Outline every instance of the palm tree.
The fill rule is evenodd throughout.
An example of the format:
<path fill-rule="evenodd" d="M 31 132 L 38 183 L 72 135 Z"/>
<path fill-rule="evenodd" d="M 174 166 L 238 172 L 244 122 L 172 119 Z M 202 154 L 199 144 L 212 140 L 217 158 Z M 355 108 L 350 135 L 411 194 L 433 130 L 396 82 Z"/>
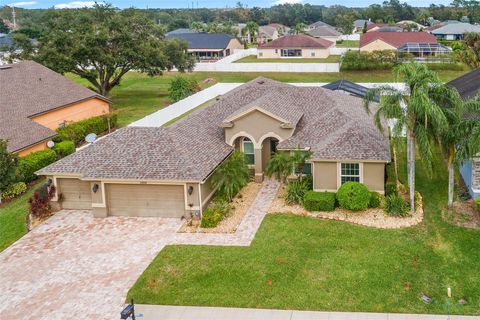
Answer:
<path fill-rule="evenodd" d="M 406 90 L 399 90 L 389 86 L 383 86 L 368 91 L 365 100 L 365 109 L 370 112 L 369 107 L 375 96 L 384 95 L 374 116 L 377 127 L 384 132 L 384 119 L 395 119 L 394 132 L 397 136 L 406 129 L 407 147 L 407 163 L 410 209 L 413 214 L 415 207 L 415 160 L 417 148 L 424 162 L 431 170 L 432 150 L 432 135 L 441 136 L 442 132 L 448 128 L 447 120 L 442 108 L 443 103 L 453 91 L 442 83 L 435 72 L 428 69 L 425 65 L 417 63 L 397 65 L 394 70 L 398 76 L 402 79 L 406 86 Z"/>
<path fill-rule="evenodd" d="M 230 202 L 241 188 L 247 184 L 249 180 L 249 171 L 245 155 L 239 151 L 235 151 L 230 157 L 229 159 L 222 163 L 212 176 L 212 185 L 219 193 L 225 195 Z"/>
<path fill-rule="evenodd" d="M 266 167 L 265 174 L 269 177 L 275 176 L 279 181 L 286 181 L 287 177 L 292 171 L 292 159 L 284 152 L 278 152 L 272 156 L 269 162 Z"/>
<path fill-rule="evenodd" d="M 307 27 L 305 23 L 301 22 L 298 23 L 294 26 L 293 31 L 294 34 L 298 34 L 305 33 L 305 31 L 306 27 Z"/>
<path fill-rule="evenodd" d="M 259 27 L 257 23 L 254 21 L 248 21 L 245 28 L 248 33 L 247 39 L 250 44 L 252 41 L 252 39 L 254 39 L 256 34 L 258 34 Z"/>
<path fill-rule="evenodd" d="M 441 142 L 443 149 L 447 155 L 448 173 L 448 207 L 451 208 L 453 204 L 454 192 L 454 167 L 455 163 L 460 164 L 467 160 L 471 159 L 480 152 L 480 144 L 477 142 L 480 141 L 480 119 L 478 118 L 480 114 L 480 100 L 476 99 L 472 99 L 459 103 L 454 109 L 450 108 L 445 110 L 446 115 L 449 123 L 449 130 L 444 133 L 441 138 Z"/>
<path fill-rule="evenodd" d="M 309 150 L 304 150 L 298 149 L 293 151 L 292 152 L 290 156 L 291 162 L 296 166 L 296 170 L 299 174 L 300 181 L 302 179 L 303 175 L 303 171 L 306 161 L 310 159 L 313 153 Z"/>

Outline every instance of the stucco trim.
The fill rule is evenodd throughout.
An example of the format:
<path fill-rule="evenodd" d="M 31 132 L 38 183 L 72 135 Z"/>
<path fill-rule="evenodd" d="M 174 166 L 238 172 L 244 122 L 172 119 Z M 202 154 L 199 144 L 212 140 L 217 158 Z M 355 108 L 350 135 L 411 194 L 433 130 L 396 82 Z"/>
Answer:
<path fill-rule="evenodd" d="M 279 135 L 274 132 L 271 131 L 267 133 L 260 137 L 259 141 L 259 145 L 263 146 L 263 143 L 265 139 L 270 138 L 275 138 L 280 142 L 284 140 L 279 136 Z"/>
<path fill-rule="evenodd" d="M 232 136 L 228 144 L 231 146 L 233 146 L 236 139 L 240 137 L 246 137 L 250 139 L 253 142 L 254 146 L 254 147 L 258 147 L 258 145 L 255 139 L 251 135 L 244 131 L 240 131 Z"/>
<path fill-rule="evenodd" d="M 222 122 L 233 122 L 238 119 L 243 117 L 251 113 L 251 112 L 258 111 L 265 114 L 265 115 L 269 116 L 274 119 L 283 123 L 290 123 L 290 122 L 260 107 L 256 106 L 254 106 L 241 113 L 231 116 Z"/>

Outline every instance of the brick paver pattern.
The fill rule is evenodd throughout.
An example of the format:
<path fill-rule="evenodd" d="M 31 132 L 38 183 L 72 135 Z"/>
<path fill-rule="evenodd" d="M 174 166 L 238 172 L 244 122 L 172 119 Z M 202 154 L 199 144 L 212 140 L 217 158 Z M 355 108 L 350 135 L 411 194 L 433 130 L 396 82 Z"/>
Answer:
<path fill-rule="evenodd" d="M 69 210 L 60 211 L 5 250 L 0 253 L 0 319 L 118 319 L 128 290 L 162 248 L 169 244 L 191 244 L 249 246 L 279 188 L 278 182 L 269 179 L 265 181 L 260 192 L 235 233 L 231 234 L 188 234 L 176 232 L 183 222 L 178 219 L 125 217 L 93 218 L 91 211 Z"/>

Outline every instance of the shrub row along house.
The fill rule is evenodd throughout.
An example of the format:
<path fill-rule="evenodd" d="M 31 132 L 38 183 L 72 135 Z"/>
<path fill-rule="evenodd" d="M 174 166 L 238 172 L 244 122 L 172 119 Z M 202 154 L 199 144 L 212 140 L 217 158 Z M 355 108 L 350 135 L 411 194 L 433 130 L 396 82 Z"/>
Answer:
<path fill-rule="evenodd" d="M 273 58 L 326 58 L 330 56 L 330 49 L 335 46 L 335 43 L 321 38 L 316 38 L 305 35 L 287 35 L 262 45 L 259 45 L 257 51 L 257 56 L 259 59 L 266 58 L 266 59 Z"/>
<path fill-rule="evenodd" d="M 359 48 L 361 52 L 368 52 L 388 50 L 392 50 L 401 53 L 408 53 L 420 58 L 450 53 L 451 49 L 439 43 L 438 42 L 436 37 L 426 32 L 370 32 L 361 35 L 360 39 Z"/>
<path fill-rule="evenodd" d="M 46 175 L 56 187 L 57 193 L 54 198 L 59 208 L 70 209 L 92 209 L 96 217 L 115 216 L 146 216 L 179 217 L 194 214 L 199 216 L 214 194 L 210 181 L 213 173 L 236 149 L 242 151 L 247 157 L 252 175 L 256 181 L 262 181 L 265 169 L 273 153 L 294 150 L 311 150 L 312 156 L 304 171 L 312 173 L 314 191 L 335 191 L 346 181 L 356 181 L 364 183 L 370 190 L 384 193 L 385 173 L 385 164 L 390 161 L 389 141 L 386 132 L 379 132 L 371 116 L 364 110 L 362 99 L 342 93 L 316 87 L 297 87 L 264 78 L 258 78 L 231 91 L 166 128 L 152 127 L 129 127 L 121 129 L 89 146 L 40 170 L 37 174 Z"/>
<path fill-rule="evenodd" d="M 68 124 L 92 117 L 110 113 L 110 100 L 90 90 L 67 79 L 61 75 L 33 61 L 24 61 L 19 63 L 0 66 L 0 139 L 8 140 L 8 151 L 19 155 L 24 156 L 36 151 L 47 149 L 47 142 L 57 135 L 55 130 Z"/>
<path fill-rule="evenodd" d="M 187 29 L 177 29 L 166 34 L 165 39 L 178 39 L 188 42 L 188 52 L 192 54 L 198 62 L 207 61 L 216 61 L 230 55 L 237 49 L 243 49 L 243 46 L 238 39 L 224 33 L 210 33 L 198 32 Z"/>

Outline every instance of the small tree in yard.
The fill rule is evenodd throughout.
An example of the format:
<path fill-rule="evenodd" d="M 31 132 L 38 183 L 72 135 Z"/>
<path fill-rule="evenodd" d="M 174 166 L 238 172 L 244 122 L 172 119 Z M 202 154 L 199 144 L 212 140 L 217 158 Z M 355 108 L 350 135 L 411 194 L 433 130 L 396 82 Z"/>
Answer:
<path fill-rule="evenodd" d="M 193 79 L 188 79 L 184 77 L 178 76 L 171 81 L 169 91 L 169 97 L 172 102 L 176 102 L 185 98 L 199 91 L 200 91 L 200 87 L 197 81 Z"/>
<path fill-rule="evenodd" d="M 7 149 L 7 141 L 0 139 L 0 204 L 2 200 L 1 194 L 12 184 L 16 182 L 18 177 L 17 173 L 18 161 L 18 157 L 14 154 L 9 153 Z"/>
<path fill-rule="evenodd" d="M 225 195 L 230 202 L 241 188 L 247 184 L 249 180 L 249 175 L 247 162 L 244 154 L 239 151 L 235 151 L 230 157 L 229 159 L 222 163 L 212 176 L 212 185 L 221 195 Z"/>
<path fill-rule="evenodd" d="M 275 176 L 277 180 L 286 181 L 287 177 L 292 171 L 292 158 L 288 156 L 285 152 L 278 152 L 272 156 L 269 162 L 266 167 L 265 174 L 269 177 Z"/>
<path fill-rule="evenodd" d="M 309 150 L 302 150 L 298 149 L 293 151 L 290 156 L 293 163 L 296 167 L 296 171 L 298 172 L 300 180 L 303 176 L 303 172 L 305 165 L 306 161 L 307 161 L 311 158 L 312 154 L 313 153 Z"/>

